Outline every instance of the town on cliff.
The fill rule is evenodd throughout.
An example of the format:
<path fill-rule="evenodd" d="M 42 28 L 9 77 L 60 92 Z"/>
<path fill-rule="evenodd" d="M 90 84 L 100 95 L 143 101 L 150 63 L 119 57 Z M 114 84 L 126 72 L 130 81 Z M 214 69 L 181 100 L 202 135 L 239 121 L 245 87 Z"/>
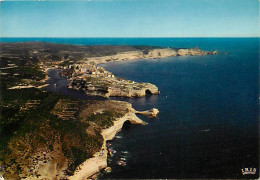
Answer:
<path fill-rule="evenodd" d="M 140 83 L 129 80 L 123 79 L 119 77 L 115 77 L 112 72 L 108 72 L 102 67 L 97 65 L 111 62 L 142 59 L 149 59 L 166 58 L 174 56 L 187 56 L 212 55 L 217 54 L 217 51 L 209 52 L 211 51 L 203 51 L 196 47 L 197 48 L 186 49 L 160 48 L 131 51 L 121 52 L 114 55 L 97 57 L 92 57 L 84 58 L 76 63 L 65 66 L 59 66 L 58 64 L 64 63 L 64 61 L 58 62 L 57 65 L 51 66 L 60 70 L 60 75 L 66 77 L 69 81 L 68 87 L 72 89 L 82 90 L 88 95 L 96 95 L 106 97 L 114 96 L 119 97 L 142 97 L 148 94 L 159 94 L 160 92 L 156 86 L 150 83 Z M 45 71 L 49 67 L 45 65 Z"/>

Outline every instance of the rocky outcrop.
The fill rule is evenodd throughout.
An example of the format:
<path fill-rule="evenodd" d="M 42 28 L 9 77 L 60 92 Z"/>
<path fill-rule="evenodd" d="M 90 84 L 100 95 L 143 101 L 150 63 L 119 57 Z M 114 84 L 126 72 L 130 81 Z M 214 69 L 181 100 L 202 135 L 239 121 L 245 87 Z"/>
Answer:
<path fill-rule="evenodd" d="M 154 49 L 149 51 L 147 55 L 144 55 L 145 58 L 149 59 L 160 58 L 164 58 L 173 56 L 177 56 L 177 51 L 174 49 L 167 48 L 165 49 Z"/>
<path fill-rule="evenodd" d="M 139 83 L 139 88 L 134 88 L 134 84 L 133 86 L 119 87 L 117 86 L 113 87 L 113 86 L 108 89 L 108 93 L 106 95 L 107 97 L 111 96 L 115 96 L 120 97 L 120 96 L 125 97 L 143 97 L 147 95 L 148 94 L 158 94 L 160 93 L 157 87 L 154 85 L 150 83 Z M 137 82 L 136 84 L 138 84 Z"/>
<path fill-rule="evenodd" d="M 157 117 L 157 115 L 159 112 L 160 111 L 156 108 L 152 108 L 151 110 L 143 111 L 137 111 L 134 109 L 130 110 L 134 113 L 137 114 L 141 114 L 147 116 L 151 118 L 153 118 Z"/>
<path fill-rule="evenodd" d="M 194 48 L 190 49 L 179 49 L 178 52 L 178 56 L 194 56 L 207 55 L 208 53 L 209 52 L 205 52 L 198 48 Z"/>
<path fill-rule="evenodd" d="M 140 119 L 135 115 L 135 111 L 130 103 L 122 101 L 114 101 L 108 100 L 104 101 L 86 100 L 83 101 L 78 99 L 64 98 L 55 103 L 53 109 L 46 114 L 52 114 L 52 119 L 47 118 L 43 119 L 36 118 L 28 119 L 25 125 L 30 128 L 29 132 L 23 132 L 12 137 L 8 143 L 8 151 L 3 152 L 0 163 L 5 165 L 4 179 L 84 179 L 94 174 L 107 166 L 107 156 L 106 141 L 112 139 L 115 135 L 123 126 L 126 121 L 135 124 L 145 125 L 146 123 Z M 22 107 L 26 107 L 27 111 L 31 108 L 39 112 L 43 101 L 37 100 L 30 100 Z M 52 99 L 48 98 L 44 99 L 47 106 L 53 98 L 53 94 L 51 94 Z M 20 111 L 24 112 L 25 110 Z"/>
<path fill-rule="evenodd" d="M 116 121 L 114 121 L 114 125 L 113 126 L 106 129 L 103 129 L 101 133 L 104 139 L 104 141 L 101 150 L 98 152 L 91 158 L 87 160 L 77 168 L 77 169 L 74 173 L 74 175 L 69 177 L 70 180 L 82 180 L 87 178 L 98 172 L 102 169 L 106 168 L 107 166 L 107 156 L 106 141 L 109 140 L 113 139 L 117 132 L 121 130 L 125 122 L 128 121 L 132 124 L 138 124 L 143 125 L 147 124 L 147 123 L 138 118 L 134 113 L 130 111 Z M 131 106 L 129 108 L 133 109 L 131 107 Z"/>
<path fill-rule="evenodd" d="M 84 91 L 86 94 L 91 95 L 107 97 L 112 97 L 110 96 L 119 97 L 143 97 L 149 94 L 159 94 L 160 92 L 156 86 L 150 83 L 140 83 L 127 80 L 125 80 L 118 78 L 110 78 L 109 80 L 104 78 L 92 78 L 92 82 L 90 82 L 82 77 L 83 78 L 79 78 L 75 79 L 71 78 L 68 87 L 69 88 L 80 90 Z"/>
<path fill-rule="evenodd" d="M 107 107 L 108 103 L 112 106 L 118 105 L 114 108 L 118 108 L 122 110 L 122 112 L 126 112 L 123 116 L 117 119 L 111 127 L 104 129 L 101 130 L 101 136 L 102 134 L 104 140 L 101 149 L 97 153 L 96 152 L 92 158 L 88 159 L 78 167 L 73 176 L 70 176 L 69 179 L 74 180 L 78 180 L 85 179 L 93 175 L 103 169 L 107 167 L 107 156 L 108 152 L 106 148 L 106 141 L 111 140 L 115 137 L 116 133 L 120 131 L 126 122 L 130 122 L 132 124 L 142 125 L 146 125 L 147 123 L 143 121 L 134 114 L 137 113 L 142 113 L 145 115 L 152 115 L 156 116 L 157 115 L 159 111 L 157 111 L 159 110 L 154 108 L 149 111 L 144 111 L 140 112 L 135 110 L 130 103 L 126 102 L 116 101 L 107 101 L 103 102 L 98 102 L 98 107 L 104 110 L 112 107 Z M 88 112 L 90 113 L 97 112 L 96 108 L 95 110 L 96 105 L 92 106 L 93 105 L 89 105 L 88 108 Z M 151 112 L 148 114 L 144 112 L 146 112 Z M 83 114 L 86 115 L 88 114 Z"/>
<path fill-rule="evenodd" d="M 70 82 L 68 86 L 70 88 L 76 89 L 84 91 L 87 95 L 96 95 L 106 97 L 114 96 L 121 97 L 142 97 L 148 94 L 159 94 L 160 92 L 156 86 L 152 84 L 148 83 L 138 83 L 131 81 L 112 76 L 108 77 L 101 73 L 102 74 L 91 74 L 79 75 L 77 74 L 69 80 Z M 85 66 L 96 67 L 93 69 L 98 69 L 96 64 L 107 63 L 117 61 L 131 60 L 142 59 L 146 59 L 165 58 L 173 56 L 195 56 L 211 54 L 216 54 L 218 51 L 210 52 L 206 52 L 198 48 L 183 49 L 163 48 L 156 48 L 158 49 L 141 50 L 135 51 L 121 52 L 114 55 L 88 58 L 83 60 L 80 64 Z M 96 72 L 100 73 L 99 71 Z M 74 66 L 77 67 L 77 65 Z"/>
<path fill-rule="evenodd" d="M 109 128 L 102 130 L 102 134 L 105 140 L 109 140 L 113 139 L 117 132 L 120 131 L 126 121 L 128 121 L 132 124 L 137 124 L 146 125 L 147 123 L 138 118 L 133 112 L 130 112 L 128 113 L 117 121 L 115 121 L 113 126 Z"/>
<path fill-rule="evenodd" d="M 188 49 L 179 49 L 177 53 L 179 57 L 180 56 L 186 56 L 191 55 L 190 50 Z"/>
<path fill-rule="evenodd" d="M 95 153 L 93 157 L 88 159 L 78 167 L 73 176 L 68 177 L 68 179 L 73 180 L 82 180 L 87 178 L 98 172 L 103 169 L 107 167 L 107 156 L 106 143 L 104 140 L 101 150 L 96 153 Z"/>
<path fill-rule="evenodd" d="M 197 56 L 211 54 L 217 54 L 217 51 L 210 52 L 208 51 L 204 51 L 198 48 L 188 48 L 184 49 L 184 48 L 179 49 L 169 48 L 159 48 L 155 49 L 151 49 L 146 51 L 140 51 L 142 50 L 137 51 L 133 51 L 121 52 L 114 55 L 98 57 L 89 57 L 83 60 L 82 62 L 87 62 L 93 64 L 99 64 L 112 62 L 119 61 L 129 60 L 146 59 L 150 59 L 165 58 L 175 56 Z"/>

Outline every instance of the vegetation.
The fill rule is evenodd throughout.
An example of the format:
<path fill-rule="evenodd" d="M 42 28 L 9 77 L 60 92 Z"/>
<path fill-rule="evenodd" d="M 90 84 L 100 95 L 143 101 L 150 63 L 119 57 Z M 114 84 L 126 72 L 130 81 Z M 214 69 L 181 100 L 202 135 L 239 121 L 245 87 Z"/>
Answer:
<path fill-rule="evenodd" d="M 91 136 L 86 133 L 86 128 L 90 125 L 79 121 L 66 121 L 59 119 L 56 115 L 51 113 L 57 102 L 65 98 L 67 102 L 71 102 L 74 100 L 55 93 L 44 92 L 38 89 L 30 88 L 31 89 L 8 90 L 4 91 L 1 100 L 0 108 L 1 112 L 0 123 L 1 123 L 0 134 L 0 160 L 6 167 L 6 172 L 19 174 L 22 170 L 20 166 L 21 163 L 28 167 L 31 158 L 40 148 L 46 148 L 52 152 L 58 137 L 62 148 L 62 151 L 70 162 L 66 171 L 68 175 L 72 175 L 77 166 L 93 155 L 102 146 L 103 140 L 102 136 L 97 132 L 95 136 Z M 41 102 L 34 106 L 29 102 Z M 23 145 L 15 143 L 15 142 L 23 141 Z M 26 153 L 20 153 L 18 152 L 28 152 Z"/>
<path fill-rule="evenodd" d="M 107 128 L 113 125 L 113 121 L 122 116 L 129 110 L 124 103 L 106 102 L 82 101 L 67 97 L 57 93 L 46 92 L 36 88 L 18 89 L 8 89 L 11 87 L 19 85 L 41 85 L 42 81 L 45 77 L 45 73 L 40 68 L 41 64 L 58 65 L 68 65 L 73 62 L 95 56 L 113 55 L 120 52 L 142 50 L 150 49 L 147 47 L 123 46 L 82 46 L 33 42 L 28 42 L 24 43 L 0 43 L 1 48 L 0 63 L 0 164 L 5 165 L 5 174 L 12 174 L 12 178 L 17 179 L 21 179 L 20 174 L 26 175 L 33 172 L 31 168 L 35 165 L 34 161 L 38 161 L 43 157 L 37 157 L 43 152 L 51 152 L 52 156 L 50 161 L 54 161 L 55 158 L 64 156 L 57 164 L 68 162 L 65 174 L 72 175 L 77 166 L 89 158 L 100 149 L 103 143 L 103 138 L 99 131 L 103 128 Z M 110 85 L 98 78 L 88 79 L 88 82 L 105 87 Z M 96 109 L 102 109 L 102 113 L 96 113 Z M 42 163 L 48 163 L 45 156 Z M 64 118 L 64 115 L 68 116 L 69 112 L 69 118 Z M 87 129 L 92 129 L 88 132 L 87 133 Z M 40 175 L 36 174 L 37 178 Z M 72 110 L 76 112 L 71 113 Z M 95 128 L 88 128 L 93 126 Z"/>
<path fill-rule="evenodd" d="M 9 58 L 13 63 L 14 59 L 22 65 L 29 64 L 34 64 L 40 62 L 45 62 L 49 61 L 54 62 L 63 60 L 64 64 L 69 64 L 69 61 L 76 61 L 81 60 L 84 58 L 92 57 L 105 56 L 114 55 L 121 52 L 131 51 L 135 51 L 139 50 L 147 52 L 158 47 L 152 46 L 129 46 L 97 45 L 93 45 L 83 46 L 79 45 L 57 44 L 48 43 L 34 42 L 26 42 L 22 43 L 0 43 L 2 52 L 3 52 L 2 58 Z M 11 60 L 8 55 L 12 54 Z M 5 67 L 7 63 L 5 60 Z"/>
<path fill-rule="evenodd" d="M 72 85 L 77 87 L 80 88 L 84 88 L 86 84 L 86 83 L 91 84 L 94 86 L 98 86 L 105 89 L 106 88 L 108 88 L 111 84 L 107 82 L 103 81 L 104 80 L 100 77 L 86 77 L 85 80 L 79 79 L 81 80 L 75 79 L 73 80 Z"/>
<path fill-rule="evenodd" d="M 44 72 L 41 71 L 37 65 L 31 65 L 29 66 L 17 66 L 9 68 L 4 69 L 6 68 L 1 69 L 0 81 L 1 83 L 1 89 L 4 89 L 12 87 L 22 83 L 23 84 L 27 84 L 32 83 L 39 84 L 41 80 L 45 78 L 45 76 Z"/>
<path fill-rule="evenodd" d="M 104 112 L 102 112 L 94 114 L 89 117 L 88 116 L 88 120 L 94 122 L 98 125 L 103 128 L 108 128 L 114 125 L 113 121 L 114 121 L 118 118 L 122 116 L 122 115 L 116 112 L 106 111 Z"/>

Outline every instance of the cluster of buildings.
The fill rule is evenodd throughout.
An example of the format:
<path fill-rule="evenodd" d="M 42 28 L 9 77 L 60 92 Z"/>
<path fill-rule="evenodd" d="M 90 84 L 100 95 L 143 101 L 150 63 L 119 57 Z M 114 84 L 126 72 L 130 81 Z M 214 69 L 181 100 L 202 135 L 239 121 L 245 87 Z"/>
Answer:
<path fill-rule="evenodd" d="M 74 76 L 86 75 L 92 77 L 98 77 L 109 78 L 113 78 L 114 76 L 111 72 L 107 71 L 102 67 L 97 66 L 90 64 L 71 64 L 63 66 L 58 64 L 61 62 L 56 62 L 49 64 L 43 64 L 42 61 L 39 65 L 39 66 L 42 71 L 46 71 L 49 67 L 55 68 L 60 70 L 62 76 L 64 76 L 68 78 L 70 78 Z"/>
<path fill-rule="evenodd" d="M 61 75 L 69 78 L 73 76 L 76 76 L 85 75 L 89 77 L 96 77 L 109 78 L 113 78 L 114 76 L 111 72 L 107 71 L 102 67 L 86 64 L 72 64 L 74 65 L 69 65 L 63 68 L 62 72 L 61 70 Z"/>
<path fill-rule="evenodd" d="M 74 69 L 75 73 L 80 74 L 87 74 L 91 76 L 98 77 L 114 77 L 114 75 L 110 72 L 107 71 L 102 67 L 86 64 L 76 64 L 72 65 L 68 65 L 71 66 L 68 68 L 72 69 L 70 68 Z"/>

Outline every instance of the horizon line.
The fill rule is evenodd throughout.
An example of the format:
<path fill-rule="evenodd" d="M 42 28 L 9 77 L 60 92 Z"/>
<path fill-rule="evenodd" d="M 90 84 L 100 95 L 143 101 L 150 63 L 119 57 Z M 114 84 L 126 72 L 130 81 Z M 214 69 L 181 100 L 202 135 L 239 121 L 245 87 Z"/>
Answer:
<path fill-rule="evenodd" d="M 52 36 L 48 37 L 44 36 L 46 37 L 37 36 L 39 37 L 34 36 L 36 37 L 24 37 L 20 36 L 22 37 L 14 36 L 16 37 L 0 37 L 0 39 L 3 38 L 260 38 L 260 36 L 218 36 L 200 37 L 196 36 L 198 37 L 191 37 L 193 36 L 189 37 L 72 37 L 74 36 L 68 37 L 58 37 Z"/>

